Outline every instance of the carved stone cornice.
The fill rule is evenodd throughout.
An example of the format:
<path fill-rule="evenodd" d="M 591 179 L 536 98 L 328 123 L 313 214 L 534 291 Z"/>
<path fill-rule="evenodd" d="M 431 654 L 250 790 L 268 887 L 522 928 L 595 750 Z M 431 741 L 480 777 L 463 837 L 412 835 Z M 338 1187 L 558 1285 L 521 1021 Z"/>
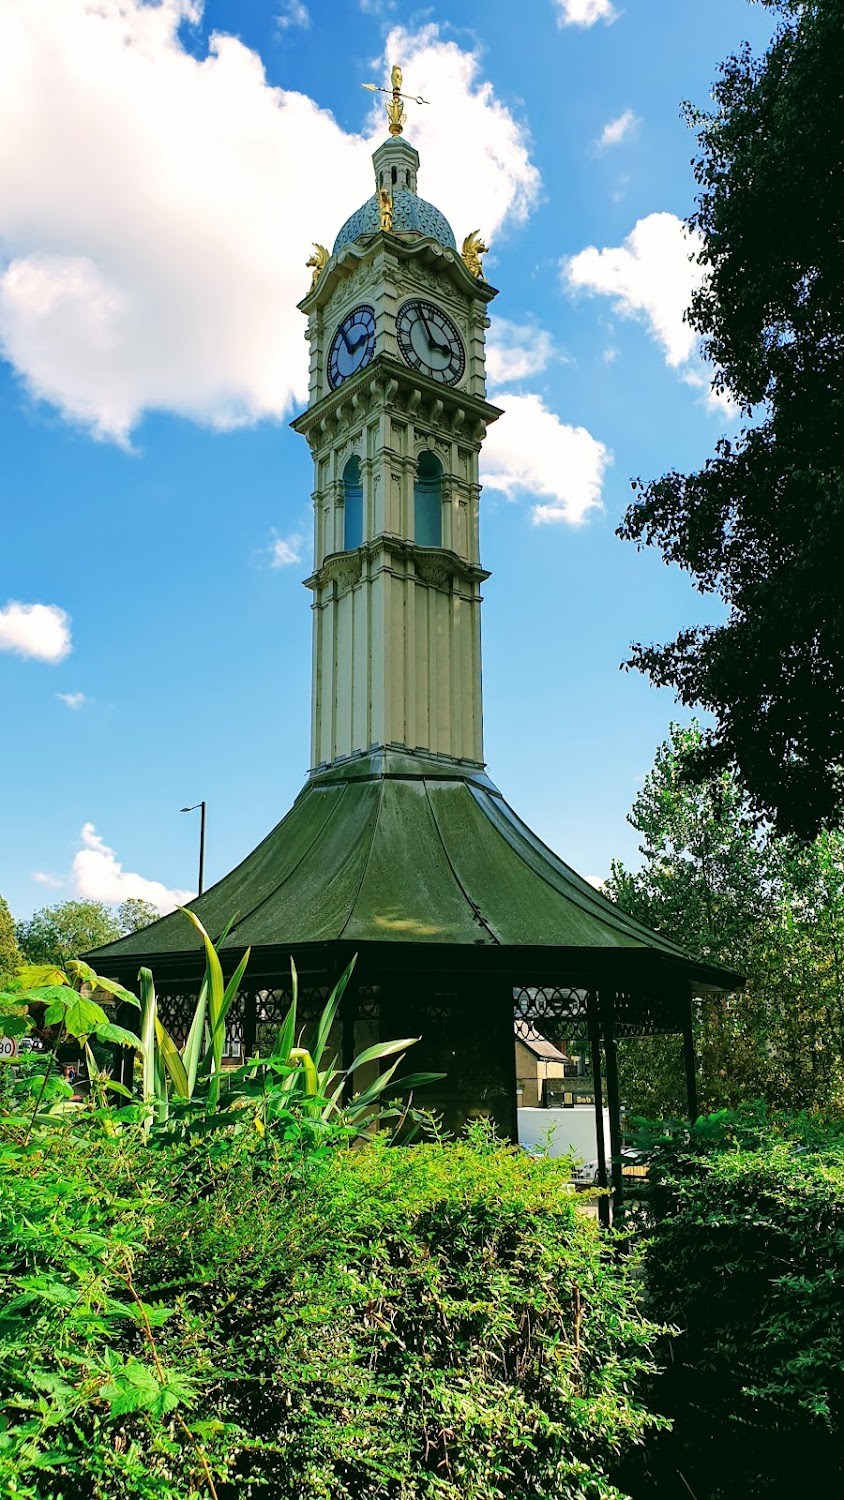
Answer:
<path fill-rule="evenodd" d="M 408 368 L 390 356 L 380 353 L 372 362 L 298 416 L 290 424 L 295 431 L 305 436 L 314 452 L 377 411 L 389 411 L 420 424 L 429 423 L 461 435 L 468 441 L 481 442 L 488 426 L 502 415 L 502 409 L 462 389 L 444 385 Z"/>
<path fill-rule="evenodd" d="M 369 575 L 385 567 L 407 578 L 416 578 L 422 584 L 441 589 L 450 589 L 453 581 L 475 588 L 492 575 L 478 565 L 466 561 L 448 549 L 418 546 L 414 543 L 388 534 L 382 534 L 353 551 L 330 554 L 319 569 L 304 581 L 305 586 L 316 593 L 333 583 L 338 594 L 345 593 L 361 581 L 365 567 Z"/>
<path fill-rule="evenodd" d="M 363 572 L 363 548 L 329 555 L 320 569 L 305 581 L 305 586 L 315 591 L 329 583 L 335 583 L 339 595 L 346 592 L 360 582 Z"/>

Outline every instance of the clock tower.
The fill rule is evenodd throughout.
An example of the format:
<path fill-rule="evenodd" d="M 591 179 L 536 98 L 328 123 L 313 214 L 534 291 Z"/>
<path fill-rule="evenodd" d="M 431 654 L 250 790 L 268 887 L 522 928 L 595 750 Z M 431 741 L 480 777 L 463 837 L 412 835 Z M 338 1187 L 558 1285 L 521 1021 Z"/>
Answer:
<path fill-rule="evenodd" d="M 484 340 L 488 305 L 496 293 L 482 275 L 477 236 L 468 236 L 461 254 L 445 216 L 417 194 L 418 153 L 397 131 L 374 152 L 374 192 L 341 228 L 330 254 L 317 245 L 311 289 L 301 303 L 310 347 L 309 408 L 292 425 L 309 441 L 314 463 L 314 570 L 307 583 L 313 594 L 312 772 L 373 752 L 397 750 L 480 769 L 483 763 L 480 624 L 481 585 L 489 575 L 481 568 L 478 537 L 479 451 L 488 426 L 501 412 L 485 400 Z"/>
<path fill-rule="evenodd" d="M 190 904 L 208 932 L 219 935 L 221 959 L 230 974 L 249 949 L 248 973 L 226 1019 L 228 1058 L 269 1054 L 293 993 L 290 959 L 296 964 L 298 1017 L 306 1028 L 316 1026 L 328 993 L 352 959 L 357 960 L 335 1023 L 336 1047 L 346 1069 L 363 1054 L 351 1086 L 361 1090 L 371 1081 L 373 1041 L 415 1036 L 412 1066 L 434 1075 L 419 1099 L 455 1131 L 477 1112 L 491 1115 L 506 1136 L 517 1132 L 514 1032 L 590 1058 L 600 1183 L 608 1183 L 603 1148 L 602 1069 L 606 1075 L 616 1205 L 623 1191 L 616 1037 L 682 1033 L 690 1110 L 695 1115 L 691 994 L 735 987 L 739 977 L 689 957 L 668 935 L 652 933 L 571 870 L 520 820 L 484 771 L 480 629 L 479 456 L 487 426 L 502 414 L 485 397 L 484 338 L 493 290 L 483 277 L 477 231 L 458 244 L 444 215 L 417 194 L 418 154 L 404 138 L 400 69 L 393 69 L 388 139 L 374 152 L 374 193 L 342 226 L 332 250 L 315 245 L 311 286 L 302 303 L 311 355 L 309 407 L 292 425 L 308 439 L 314 462 L 313 674 L 311 771 L 288 813 L 240 864 Z M 153 969 L 163 1022 L 179 1045 L 187 1037 L 206 960 L 194 928 L 177 912 L 86 957 L 102 972 L 132 986 L 141 962 Z"/>

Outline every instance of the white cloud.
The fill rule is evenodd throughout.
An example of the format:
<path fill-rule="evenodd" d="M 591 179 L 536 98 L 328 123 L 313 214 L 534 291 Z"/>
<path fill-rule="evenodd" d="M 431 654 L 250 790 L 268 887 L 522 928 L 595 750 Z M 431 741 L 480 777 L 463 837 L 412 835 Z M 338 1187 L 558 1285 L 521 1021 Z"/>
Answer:
<path fill-rule="evenodd" d="M 621 115 L 605 124 L 596 143 L 599 149 L 605 149 L 620 143 L 639 122 L 632 110 L 626 109 Z"/>
<path fill-rule="evenodd" d="M 576 524 L 583 520 L 590 509 L 601 505 L 601 488 L 604 470 L 611 461 L 610 451 L 584 428 L 567 425 L 548 409 L 538 394 L 503 394 L 496 395 L 496 401 L 504 410 L 504 415 L 489 429 L 481 457 L 481 478 L 486 488 L 499 491 L 511 498 L 520 493 L 548 497 L 544 502 L 533 506 L 531 514 L 535 524 L 560 521 Z"/>
<path fill-rule="evenodd" d="M 63 880 L 54 876 L 47 872 L 37 871 L 32 873 L 32 880 L 41 885 L 49 889 L 54 890 L 62 888 L 64 884 Z"/>
<path fill-rule="evenodd" d="M 97 833 L 93 824 L 88 821 L 81 830 L 82 849 L 75 855 L 72 868 L 76 893 L 80 898 L 115 904 L 130 898 L 139 898 L 149 902 L 163 914 L 193 899 L 195 893 L 187 890 L 170 890 L 162 883 L 124 870 L 114 853 Z"/>
<path fill-rule="evenodd" d="M 662 349 L 667 364 L 678 372 L 685 383 L 706 392 L 707 406 L 730 412 L 737 410 L 729 397 L 719 396 L 711 390 L 711 372 L 700 358 L 698 337 L 683 316 L 706 272 L 694 259 L 701 242 L 699 234 L 689 231 L 681 219 L 664 211 L 639 219 L 622 245 L 601 249 L 591 246 L 562 262 L 563 283 L 570 289 L 611 296 L 615 313 L 644 322 Z"/>
<path fill-rule="evenodd" d="M 0 346 L 32 393 L 99 436 L 126 443 L 145 410 L 165 410 L 220 428 L 282 416 L 307 397 L 307 357 L 298 302 L 308 289 L 306 262 L 314 239 L 330 246 L 340 224 L 373 190 L 370 150 L 386 135 L 383 111 L 360 136 L 343 131 L 329 112 L 303 93 L 268 86 L 260 58 L 233 35 L 213 34 L 207 56 L 198 59 L 183 47 L 178 28 L 201 18 L 199 0 L 60 0 L 0 5 L 0 54 L 3 58 L 0 141 L 15 144 L 0 155 Z M 393 31 L 380 70 L 401 55 L 409 87 L 437 104 L 415 107 L 409 136 L 422 152 L 422 186 L 454 221 L 458 236 L 476 227 L 493 234 L 507 218 L 523 219 L 538 196 L 539 176 L 529 157 L 525 131 L 483 81 L 476 55 L 440 39 L 435 25 L 418 32 Z"/>
<path fill-rule="evenodd" d="M 276 25 L 281 31 L 291 27 L 306 29 L 310 27 L 311 21 L 309 10 L 302 0 L 282 0 L 282 8 L 276 19 Z"/>
<path fill-rule="evenodd" d="M 270 548 L 270 566 L 274 568 L 300 564 L 302 560 L 302 536 L 296 532 L 285 538 L 275 538 Z"/>
<path fill-rule="evenodd" d="M 586 875 L 583 879 L 601 893 L 605 892 L 606 882 L 606 878 L 595 875 Z"/>
<path fill-rule="evenodd" d="M 700 283 L 704 271 L 689 258 L 698 250 L 699 238 L 688 231 L 682 220 L 670 213 L 654 213 L 638 221 L 622 246 L 601 249 L 591 246 L 563 262 L 563 275 L 570 287 L 611 296 L 616 313 L 645 321 L 662 347 L 669 365 L 676 367 L 686 362 L 696 351 L 696 334 L 682 318 L 693 292 Z"/>
<path fill-rule="evenodd" d="M 545 369 L 556 353 L 551 333 L 531 323 L 519 324 L 493 316 L 486 343 L 486 369 L 489 386 L 497 386 L 526 378 Z"/>
<path fill-rule="evenodd" d="M 0 611 L 0 649 L 14 652 L 20 655 L 54 663 L 66 658 L 71 649 L 71 617 L 56 605 L 28 604 L 10 600 Z"/>
<path fill-rule="evenodd" d="M 57 693 L 56 697 L 66 705 L 70 710 L 78 710 L 84 705 L 92 701 L 82 692 L 72 692 L 70 693 Z"/>
<path fill-rule="evenodd" d="M 600 20 L 609 23 L 615 20 L 618 14 L 610 0 L 555 0 L 558 11 L 558 26 L 575 25 L 582 27 L 590 27 Z"/>

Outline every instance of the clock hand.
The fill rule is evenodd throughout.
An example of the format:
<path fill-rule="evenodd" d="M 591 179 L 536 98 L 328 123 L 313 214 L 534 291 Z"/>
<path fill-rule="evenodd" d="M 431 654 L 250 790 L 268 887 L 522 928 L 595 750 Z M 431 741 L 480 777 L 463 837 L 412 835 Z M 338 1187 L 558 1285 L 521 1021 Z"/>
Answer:
<path fill-rule="evenodd" d="M 365 328 L 363 332 L 352 344 L 347 344 L 347 348 L 350 353 L 354 353 L 367 339 L 369 335 L 369 331 Z"/>
<path fill-rule="evenodd" d="M 422 324 L 429 346 L 434 348 L 436 342 L 433 337 L 426 317 L 420 306 L 419 312 L 420 320 Z"/>
<path fill-rule="evenodd" d="M 449 346 L 442 343 L 434 338 L 429 324 L 425 315 L 420 308 L 420 320 L 422 323 L 429 346 L 433 350 L 445 355 L 450 356 L 451 352 Z"/>

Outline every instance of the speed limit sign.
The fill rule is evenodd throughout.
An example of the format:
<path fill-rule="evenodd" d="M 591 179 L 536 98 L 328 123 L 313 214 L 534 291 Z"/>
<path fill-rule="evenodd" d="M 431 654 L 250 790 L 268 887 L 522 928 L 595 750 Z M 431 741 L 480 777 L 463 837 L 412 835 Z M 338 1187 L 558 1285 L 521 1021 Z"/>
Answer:
<path fill-rule="evenodd" d="M 14 1061 L 18 1056 L 18 1042 L 13 1038 L 4 1037 L 0 1036 L 0 1061 Z"/>

